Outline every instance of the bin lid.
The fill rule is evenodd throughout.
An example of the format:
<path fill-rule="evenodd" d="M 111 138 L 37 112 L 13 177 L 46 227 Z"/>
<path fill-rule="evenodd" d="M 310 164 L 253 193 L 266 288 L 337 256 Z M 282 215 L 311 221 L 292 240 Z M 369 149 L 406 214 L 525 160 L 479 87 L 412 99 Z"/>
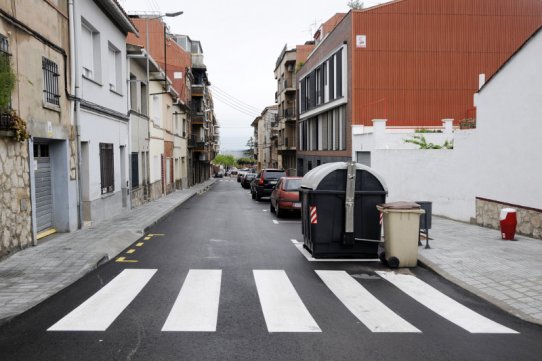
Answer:
<path fill-rule="evenodd" d="M 418 204 L 413 202 L 397 201 L 399 202 L 392 202 L 379 205 L 377 206 L 383 209 L 419 209 L 422 207 Z"/>
<path fill-rule="evenodd" d="M 334 172 L 340 170 L 348 170 L 348 162 L 333 162 L 331 163 L 327 163 L 319 166 L 306 173 L 301 182 L 301 188 L 304 189 L 316 190 L 325 177 Z M 364 171 L 369 173 L 376 178 L 381 185 L 383 190 L 387 192 L 387 187 L 382 177 L 371 168 L 361 164 L 356 163 L 356 167 L 357 171 Z"/>

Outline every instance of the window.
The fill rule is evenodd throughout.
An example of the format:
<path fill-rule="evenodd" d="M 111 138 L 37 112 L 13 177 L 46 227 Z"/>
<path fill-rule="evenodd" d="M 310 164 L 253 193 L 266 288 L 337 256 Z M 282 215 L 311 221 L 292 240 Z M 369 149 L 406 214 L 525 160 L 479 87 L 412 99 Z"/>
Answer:
<path fill-rule="evenodd" d="M 101 194 L 105 194 L 110 193 L 114 191 L 114 165 L 113 144 L 107 143 L 99 143 L 100 151 L 100 163 L 101 185 Z"/>
<path fill-rule="evenodd" d="M 336 98 L 338 98 L 342 97 L 342 48 L 340 51 L 336 53 Z"/>
<path fill-rule="evenodd" d="M 99 34 L 86 20 L 82 18 L 81 49 L 82 74 L 87 78 L 97 81 L 100 81 L 101 76 L 100 53 L 100 39 Z"/>
<path fill-rule="evenodd" d="M 139 186 L 139 155 L 136 151 L 131 154 L 131 161 L 132 175 L 131 179 L 132 187 L 135 188 Z"/>
<path fill-rule="evenodd" d="M 147 91 L 147 87 L 146 83 L 139 83 L 141 84 L 140 93 L 141 109 L 141 113 L 148 116 L 149 112 L 148 111 L 148 100 L 149 96 Z"/>
<path fill-rule="evenodd" d="M 140 112 L 140 106 L 141 106 L 138 101 L 138 81 L 135 75 L 131 73 L 130 74 L 130 88 L 129 86 L 130 92 L 130 110 L 138 112 Z"/>
<path fill-rule="evenodd" d="M 58 81 L 59 76 L 58 69 L 58 65 L 52 61 L 42 56 L 43 85 L 43 99 L 45 103 L 57 106 L 59 106 L 59 100 L 60 96 L 59 92 Z"/>
<path fill-rule="evenodd" d="M 11 67 L 9 56 L 10 56 L 9 49 L 9 42 L 7 38 L 1 35 L 0 36 L 0 57 L 1 67 Z M 5 97 L 0 98 L 0 104 L 8 109 L 12 108 L 11 107 L 11 94 L 5 94 Z M 5 129 L 10 127 L 10 119 L 6 116 L 0 116 L 0 128 Z"/>
<path fill-rule="evenodd" d="M 118 93 L 122 93 L 122 88 L 121 75 L 122 71 L 121 56 L 121 52 L 113 45 L 109 42 L 108 51 L 108 65 L 109 73 L 108 77 L 109 89 Z"/>
<path fill-rule="evenodd" d="M 9 55 L 9 43 L 7 38 L 1 35 L 0 36 L 0 51 L 1 55 Z"/>

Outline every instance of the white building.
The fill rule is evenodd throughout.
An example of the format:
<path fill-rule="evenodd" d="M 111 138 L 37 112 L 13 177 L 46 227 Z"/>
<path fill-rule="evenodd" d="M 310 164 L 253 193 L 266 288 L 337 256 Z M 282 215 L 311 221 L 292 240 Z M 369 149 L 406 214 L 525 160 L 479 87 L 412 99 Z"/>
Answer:
<path fill-rule="evenodd" d="M 515 207 L 518 212 L 518 230 L 521 234 L 542 238 L 542 164 L 540 160 L 540 145 L 542 141 L 542 68 L 539 63 L 542 56 L 542 29 L 539 29 L 486 83 L 475 96 L 475 104 L 477 108 L 476 129 L 453 131 L 454 149 L 398 149 L 400 145 L 393 135 L 377 129 L 375 134 L 353 135 L 355 142 L 364 137 L 374 141 L 365 143 L 370 151 L 371 167 L 385 179 L 389 192 L 389 200 L 407 200 L 432 201 L 434 214 L 497 228 L 499 224 L 499 210 L 506 207 Z M 452 135 L 446 131 L 438 137 L 449 139 Z M 359 141 L 357 151 L 362 151 Z"/>
<path fill-rule="evenodd" d="M 80 171 L 80 195 L 82 199 L 83 221 L 99 222 L 129 207 L 128 193 L 129 177 L 128 155 L 129 131 L 127 73 L 126 35 L 130 32 L 137 33 L 137 30 L 117 1 L 113 0 L 74 1 L 72 19 L 72 34 L 75 51 L 74 61 L 76 98 L 75 126 L 78 131 Z"/>

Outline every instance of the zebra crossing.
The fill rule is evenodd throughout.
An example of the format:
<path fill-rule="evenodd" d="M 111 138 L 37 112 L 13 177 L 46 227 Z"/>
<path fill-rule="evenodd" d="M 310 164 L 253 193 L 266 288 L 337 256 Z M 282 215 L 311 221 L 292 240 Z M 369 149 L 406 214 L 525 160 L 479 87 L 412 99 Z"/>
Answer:
<path fill-rule="evenodd" d="M 154 269 L 124 269 L 121 273 L 93 295 L 50 327 L 47 331 L 106 331 L 151 280 L 158 270 Z M 180 291 L 161 330 L 165 332 L 216 332 L 219 310 L 222 281 L 222 269 L 191 269 L 182 283 Z M 324 332 L 306 307 L 285 270 L 252 270 L 253 276 L 258 297 L 268 332 L 281 333 Z M 343 305 L 372 333 L 422 333 L 423 331 L 390 309 L 367 290 L 364 286 L 345 271 L 337 270 L 314 270 L 322 282 Z M 515 330 L 510 329 L 479 314 L 447 296 L 415 276 L 388 271 L 375 271 L 376 275 L 393 287 L 397 288 L 415 301 L 420 303 L 429 310 L 470 333 L 499 334 L 518 334 Z"/>

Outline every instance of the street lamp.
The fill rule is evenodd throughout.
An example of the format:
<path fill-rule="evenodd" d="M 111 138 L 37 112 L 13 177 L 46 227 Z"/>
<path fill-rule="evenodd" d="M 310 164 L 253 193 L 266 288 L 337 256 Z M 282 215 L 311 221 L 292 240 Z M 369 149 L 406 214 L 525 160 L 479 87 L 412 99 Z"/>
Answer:
<path fill-rule="evenodd" d="M 145 47 L 146 51 L 146 78 L 148 83 L 146 96 L 149 97 L 150 92 L 150 88 L 149 59 L 150 55 L 149 42 L 149 20 L 159 19 L 163 17 L 175 17 L 183 14 L 183 11 L 177 11 L 179 12 L 167 13 L 162 15 L 150 17 L 145 17 L 146 31 L 146 43 Z M 165 77 L 164 81 L 166 86 L 165 85 L 165 90 L 167 90 L 167 65 L 165 49 L 166 35 L 166 27 L 164 23 L 164 63 L 166 68 L 165 71 Z M 151 117 L 150 116 L 150 104 L 147 105 L 147 116 Z M 150 169 L 148 170 L 149 176 L 147 179 L 147 187 L 149 187 L 150 179 Z M 150 123 L 149 121 L 148 126 L 148 138 L 150 141 Z"/>
<path fill-rule="evenodd" d="M 147 81 L 149 81 L 149 51 L 150 53 L 149 44 L 149 20 L 153 20 L 158 19 L 165 17 L 175 17 L 183 14 L 183 11 L 179 11 L 177 12 L 165 13 L 165 14 L 152 17 L 146 17 L 146 44 L 145 48 L 147 53 L 146 60 Z M 166 49 L 166 26 L 164 23 L 164 69 L 165 77 L 164 81 L 165 85 L 165 90 L 167 90 L 167 65 L 166 54 L 167 56 Z"/>

